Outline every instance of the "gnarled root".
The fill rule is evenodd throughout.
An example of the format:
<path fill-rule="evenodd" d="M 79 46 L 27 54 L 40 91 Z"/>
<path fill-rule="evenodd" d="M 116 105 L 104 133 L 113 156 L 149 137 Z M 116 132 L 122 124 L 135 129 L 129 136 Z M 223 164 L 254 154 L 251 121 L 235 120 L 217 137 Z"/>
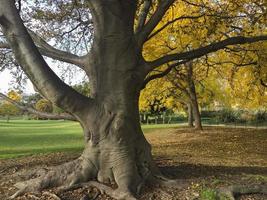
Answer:
<path fill-rule="evenodd" d="M 253 185 L 246 186 L 242 185 L 235 185 L 227 187 L 221 188 L 218 190 L 219 196 L 224 196 L 231 200 L 235 200 L 237 196 L 249 194 L 267 194 L 267 185 L 265 184 L 257 184 Z"/>
<path fill-rule="evenodd" d="M 155 175 L 151 174 L 148 180 L 148 183 L 154 185 L 159 185 L 161 187 L 166 187 L 170 188 L 181 189 L 185 188 L 189 185 L 185 180 L 179 179 L 171 179 L 166 177 L 161 174 Z"/>
<path fill-rule="evenodd" d="M 137 200 L 136 199 L 132 194 L 130 191 L 128 191 L 117 189 L 114 190 L 114 189 L 108 186 L 98 182 L 94 181 L 89 181 L 89 182 L 77 184 L 73 185 L 69 187 L 62 187 L 58 189 L 61 191 L 65 191 L 74 190 L 78 188 L 84 188 L 95 187 L 99 190 L 101 194 L 105 194 L 115 199 L 133 200 Z"/>
<path fill-rule="evenodd" d="M 96 170 L 93 165 L 89 162 L 85 162 L 85 160 L 81 158 L 79 158 L 73 161 L 56 167 L 52 169 L 45 174 L 37 178 L 15 184 L 15 186 L 19 189 L 15 194 L 10 197 L 10 199 L 13 199 L 24 194 L 28 192 L 31 192 L 38 193 L 43 189 L 60 186 L 65 185 L 72 185 L 78 182 L 83 182 L 87 181 L 91 178 L 96 176 Z"/>

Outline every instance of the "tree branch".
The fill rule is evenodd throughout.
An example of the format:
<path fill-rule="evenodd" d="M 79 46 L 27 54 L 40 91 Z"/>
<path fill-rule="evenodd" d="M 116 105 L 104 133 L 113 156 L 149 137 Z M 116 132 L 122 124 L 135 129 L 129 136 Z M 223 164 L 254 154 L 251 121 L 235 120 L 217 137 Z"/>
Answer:
<path fill-rule="evenodd" d="M 56 114 L 44 112 L 39 111 L 33 108 L 25 106 L 13 100 L 7 96 L 2 93 L 0 93 L 0 98 L 1 98 L 12 104 L 21 110 L 24 111 L 37 115 L 37 116 L 46 118 L 51 119 L 57 119 L 55 120 L 62 119 L 74 121 L 77 121 L 77 119 L 73 116 L 69 114 L 65 113 L 60 114 Z"/>
<path fill-rule="evenodd" d="M 151 0 L 144 0 L 143 7 L 142 6 L 139 18 L 137 25 L 136 30 L 135 32 L 137 33 L 141 31 L 145 24 L 147 18 L 147 14 L 148 15 L 151 4 Z"/>
<path fill-rule="evenodd" d="M 60 50 L 55 48 L 49 44 L 37 34 L 30 30 L 28 30 L 33 40 L 38 47 L 39 50 L 42 55 L 55 59 L 61 61 L 72 64 L 76 65 L 81 68 L 83 69 L 84 67 L 84 62 L 83 57 L 78 56 L 69 52 Z"/>
<path fill-rule="evenodd" d="M 205 55 L 210 53 L 215 52 L 226 47 L 230 45 L 242 44 L 253 43 L 255 42 L 267 40 L 267 35 L 261 35 L 263 36 L 259 36 L 249 37 L 239 36 L 228 38 L 224 40 L 217 42 L 211 44 L 200 48 L 185 52 L 172 54 L 167 55 L 160 58 L 154 61 L 148 63 L 151 67 L 151 71 L 155 68 L 171 61 L 190 60 L 201 57 Z"/>
<path fill-rule="evenodd" d="M 145 42 L 151 33 L 157 25 L 161 20 L 167 11 L 174 2 L 176 0 L 164 0 L 160 1 L 157 9 L 150 19 L 143 28 L 141 32 L 138 35 L 138 42 L 141 47 L 144 42 Z"/>
<path fill-rule="evenodd" d="M 164 77 L 166 75 L 171 72 L 171 70 L 179 65 L 183 64 L 187 62 L 187 60 L 183 60 L 185 61 L 177 62 L 176 62 L 172 64 L 168 64 L 168 66 L 163 72 L 155 74 L 149 76 L 144 80 L 142 88 L 146 88 L 144 87 L 151 81 L 155 79 Z"/>
<path fill-rule="evenodd" d="M 260 79 L 260 81 L 261 85 L 267 88 L 267 83 L 264 82 L 263 79 Z"/>
<path fill-rule="evenodd" d="M 206 15 L 204 14 L 196 16 L 184 16 L 178 17 L 170 21 L 169 21 L 160 28 L 156 30 L 156 31 L 149 35 L 148 39 L 147 40 L 151 39 L 153 37 L 159 33 L 167 27 L 172 24 L 176 22 L 177 21 L 185 19 L 197 19 L 202 17 Z"/>
<path fill-rule="evenodd" d="M 82 69 L 84 68 L 84 56 L 82 57 L 76 55 L 66 51 L 60 50 L 55 48 L 49 44 L 43 39 L 35 33 L 32 31 L 28 29 L 28 31 L 30 34 L 35 44 L 36 46 L 37 44 L 38 49 L 41 54 L 50 58 L 68 63 L 73 64 L 77 66 Z M 0 42 L 0 48 L 11 49 L 10 45 L 9 44 L 4 42 Z"/>
<path fill-rule="evenodd" d="M 85 110 L 84 108 L 88 107 L 92 104 L 92 100 L 80 94 L 73 89 L 69 86 L 64 83 L 49 67 L 39 52 L 28 32 L 22 21 L 16 8 L 13 0 L 7 1 L 1 0 L 0 15 L 0 23 L 4 34 L 9 44 L 12 49 L 16 59 L 19 64 L 27 75 L 31 80 L 34 85 L 40 92 L 43 95 L 53 103 L 58 106 L 62 108 L 62 109 L 75 115 L 75 117 L 83 117 L 84 113 L 79 112 L 79 110 Z"/>
<path fill-rule="evenodd" d="M 0 42 L 0 48 L 3 49 L 10 49 L 10 48 L 9 44 L 4 42 Z"/>

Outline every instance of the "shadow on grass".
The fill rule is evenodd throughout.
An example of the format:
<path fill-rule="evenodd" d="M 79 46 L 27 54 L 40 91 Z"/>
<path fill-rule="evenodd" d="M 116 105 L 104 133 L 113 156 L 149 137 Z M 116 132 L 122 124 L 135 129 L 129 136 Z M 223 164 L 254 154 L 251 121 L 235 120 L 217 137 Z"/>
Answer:
<path fill-rule="evenodd" d="M 241 175 L 245 174 L 256 175 L 262 175 L 267 176 L 267 167 L 247 166 L 235 166 L 237 167 L 231 166 L 211 166 L 199 164 L 179 163 L 179 164 L 171 166 L 159 164 L 161 169 L 162 173 L 172 178 L 185 179 L 203 178 L 209 176 L 213 176 L 234 175 Z"/>

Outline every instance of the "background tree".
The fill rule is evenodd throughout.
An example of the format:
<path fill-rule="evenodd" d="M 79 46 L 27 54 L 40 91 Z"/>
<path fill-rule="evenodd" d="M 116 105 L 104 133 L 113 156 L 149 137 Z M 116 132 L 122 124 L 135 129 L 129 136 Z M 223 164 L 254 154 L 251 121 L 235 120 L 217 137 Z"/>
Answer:
<path fill-rule="evenodd" d="M 1 103 L 0 101 L 0 115 L 5 116 L 6 116 L 7 122 L 9 122 L 10 118 L 10 116 L 15 116 L 19 114 L 20 114 L 20 109 L 19 109 L 11 103 L 6 101 L 2 101 Z M 20 102 L 21 101 L 21 97 L 20 94 L 13 90 L 12 90 L 8 92 L 8 97 L 14 101 L 16 102 Z"/>
<path fill-rule="evenodd" d="M 51 102 L 45 99 L 40 99 L 35 105 L 36 110 L 38 110 L 44 112 L 51 113 L 53 111 L 53 107 Z"/>
<path fill-rule="evenodd" d="M 65 189 L 76 186 L 80 183 L 96 179 L 101 183 L 116 182 L 118 188 L 114 191 L 106 186 L 94 182 L 90 184 L 100 187 L 113 197 L 119 199 L 134 199 L 143 184 L 148 182 L 169 185 L 173 183 L 177 185 L 177 181 L 171 182 L 164 178 L 156 166 L 152 158 L 151 149 L 142 132 L 139 121 L 138 101 L 141 89 L 151 80 L 165 75 L 175 67 L 210 53 L 216 52 L 229 46 L 257 42 L 267 39 L 259 30 L 255 36 L 252 28 L 265 29 L 259 25 L 262 19 L 262 13 L 258 13 L 261 7 L 247 1 L 243 1 L 237 5 L 236 1 L 209 1 L 201 5 L 186 1 L 163 0 L 154 2 L 131 0 L 90 0 L 80 3 L 70 1 L 38 2 L 24 10 L 19 7 L 22 12 L 21 16 L 15 5 L 15 1 L 0 0 L 0 22 L 4 37 L 2 47 L 6 49 L 12 49 L 17 62 L 33 83 L 36 88 L 44 97 L 71 114 L 79 121 L 84 130 L 85 148 L 81 156 L 75 160 L 54 168 L 41 177 L 19 184 L 19 190 L 13 197 L 31 191 L 37 191 L 50 186 L 61 186 Z M 84 70 L 90 81 L 90 98 L 82 95 L 62 81 L 49 67 L 42 55 L 73 64 Z M 78 52 L 59 49 L 50 45 L 45 39 L 64 37 L 61 33 L 66 22 L 70 23 L 70 34 L 66 37 L 69 45 L 74 37 L 74 43 L 79 43 L 79 36 L 85 32 L 79 29 L 94 27 L 94 33 L 93 44 L 86 39 L 84 48 L 92 47 L 82 55 Z M 151 46 L 155 39 L 164 42 L 166 38 L 171 41 L 186 38 L 191 50 L 176 47 L 173 51 L 165 51 L 160 48 L 158 52 L 154 49 L 150 49 L 155 52 L 155 57 L 146 58 L 147 52 L 143 48 L 148 39 Z M 220 24 L 235 25 L 233 18 L 242 24 L 248 23 L 244 32 L 230 26 L 226 27 L 230 34 L 226 35 L 220 33 L 221 28 L 216 26 Z M 194 21 L 197 17 L 197 23 L 192 23 L 189 27 L 196 27 L 194 31 L 184 35 L 187 30 L 186 26 L 178 26 L 176 22 L 186 19 Z M 38 23 L 31 21 L 24 22 L 21 18 L 26 19 L 36 14 L 35 20 L 48 19 L 46 24 Z M 177 38 L 171 34 L 167 34 L 163 37 L 159 34 L 165 31 L 172 32 L 176 30 L 181 31 L 181 36 Z M 209 33 L 199 34 L 204 31 L 200 28 L 206 25 L 214 27 Z M 174 18 L 169 18 L 172 8 L 178 9 L 182 12 L 175 12 Z M 195 35 L 200 35 L 199 42 L 191 41 L 190 38 Z M 258 15 L 256 22 L 249 17 Z M 89 34 L 82 38 L 91 39 Z M 37 29 L 43 38 L 35 33 Z M 48 23 L 54 25 L 45 27 Z M 77 23 L 81 25 L 76 28 Z M 196 28 L 201 25 L 199 30 Z"/>
<path fill-rule="evenodd" d="M 90 86 L 89 82 L 87 82 L 83 81 L 83 82 L 79 84 L 75 84 L 73 87 L 76 91 L 84 95 L 89 97 L 90 95 Z"/>
<path fill-rule="evenodd" d="M 201 116 L 200 113 L 195 83 L 196 79 L 196 75 L 194 75 L 193 62 L 188 62 L 190 63 L 186 63 L 184 67 L 181 67 L 174 72 L 175 73 L 169 75 L 168 78 L 172 84 L 175 92 L 175 90 L 180 90 L 184 95 L 187 100 L 189 126 L 191 126 L 193 118 L 195 122 L 195 129 L 199 129 L 202 130 Z"/>
<path fill-rule="evenodd" d="M 158 79 L 150 82 L 142 92 L 141 92 L 139 100 L 139 109 L 141 114 L 142 112 L 144 120 L 143 121 L 147 123 L 149 122 L 149 117 L 152 116 L 154 117 L 156 122 L 158 116 L 162 116 L 163 119 L 162 119 L 164 123 L 168 121 L 165 120 L 168 110 L 171 114 L 173 110 L 177 109 L 177 105 L 175 103 L 173 96 L 170 95 L 170 91 L 169 91 L 171 84 L 167 80 L 163 79 Z"/>

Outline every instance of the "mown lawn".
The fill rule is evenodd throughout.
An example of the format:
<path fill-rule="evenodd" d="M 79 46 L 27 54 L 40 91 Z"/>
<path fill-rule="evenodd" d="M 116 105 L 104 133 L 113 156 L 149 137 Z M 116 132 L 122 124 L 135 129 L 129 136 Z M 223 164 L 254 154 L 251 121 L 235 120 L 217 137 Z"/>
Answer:
<path fill-rule="evenodd" d="M 63 121 L 43 120 L 11 120 L 8 124 L 5 120 L 0 120 L 0 159 L 7 158 L 12 158 L 22 156 L 35 154 L 40 153 L 46 153 L 64 151 L 75 151 L 73 152 L 81 151 L 83 147 L 83 139 L 82 130 L 80 126 L 77 122 Z M 145 133 L 150 133 L 158 129 L 166 128 L 177 127 L 177 125 L 170 124 L 172 125 L 144 125 L 143 129 Z"/>

